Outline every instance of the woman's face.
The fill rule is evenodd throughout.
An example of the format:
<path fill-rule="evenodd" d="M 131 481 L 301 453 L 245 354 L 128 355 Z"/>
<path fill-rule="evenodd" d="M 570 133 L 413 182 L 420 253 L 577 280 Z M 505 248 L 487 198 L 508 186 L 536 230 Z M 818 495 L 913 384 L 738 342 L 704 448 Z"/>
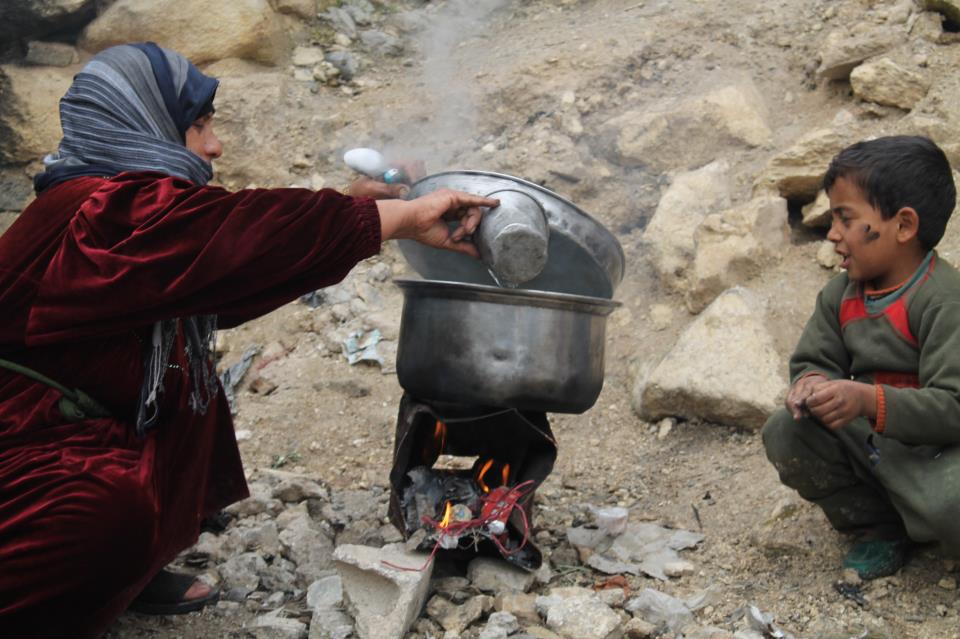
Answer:
<path fill-rule="evenodd" d="M 185 136 L 185 147 L 209 163 L 221 156 L 223 151 L 223 146 L 213 130 L 213 114 L 211 113 L 196 120 L 188 129 Z"/>

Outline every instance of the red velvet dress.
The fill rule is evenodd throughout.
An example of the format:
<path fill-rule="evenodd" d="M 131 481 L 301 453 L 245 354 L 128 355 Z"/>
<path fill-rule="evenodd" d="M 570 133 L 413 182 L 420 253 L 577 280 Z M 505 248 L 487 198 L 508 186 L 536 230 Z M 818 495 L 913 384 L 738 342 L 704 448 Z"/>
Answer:
<path fill-rule="evenodd" d="M 217 313 L 224 328 L 266 313 L 306 292 L 340 281 L 357 262 L 380 251 L 379 215 L 372 200 L 348 198 L 330 190 L 277 189 L 230 192 L 159 175 L 139 173 L 111 178 L 78 178 L 51 188 L 24 211 L 0 241 L 0 358 L 17 361 L 69 387 L 82 389 L 108 407 L 115 418 L 68 423 L 57 409 L 60 392 L 0 368 L 0 638 L 96 637 L 120 614 L 152 576 L 198 537 L 201 518 L 248 495 L 230 415 L 222 390 L 204 415 L 194 414 L 187 405 L 191 387 L 180 334 L 164 380 L 160 426 L 141 439 L 134 432 L 145 350 L 155 320 Z"/>

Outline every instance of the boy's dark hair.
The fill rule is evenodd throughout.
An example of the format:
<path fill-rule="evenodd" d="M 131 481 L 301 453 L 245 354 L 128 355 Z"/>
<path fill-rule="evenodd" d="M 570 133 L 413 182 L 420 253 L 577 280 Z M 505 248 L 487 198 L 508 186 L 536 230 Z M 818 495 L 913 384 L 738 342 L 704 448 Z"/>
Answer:
<path fill-rule="evenodd" d="M 891 136 L 857 143 L 841 151 L 831 162 L 824 178 L 824 189 L 828 191 L 841 176 L 851 181 L 862 190 L 867 200 L 880 211 L 884 220 L 893 217 L 901 208 L 910 207 L 918 213 L 919 221 L 918 238 L 924 248 L 931 250 L 940 242 L 956 201 L 956 191 L 950 166 L 944 152 L 928 138 L 919 136 Z"/>

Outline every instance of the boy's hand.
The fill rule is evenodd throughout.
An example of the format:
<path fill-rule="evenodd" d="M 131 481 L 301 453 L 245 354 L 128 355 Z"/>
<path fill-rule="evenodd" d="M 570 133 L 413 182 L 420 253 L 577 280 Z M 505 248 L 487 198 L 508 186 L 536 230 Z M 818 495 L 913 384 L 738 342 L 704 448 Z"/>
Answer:
<path fill-rule="evenodd" d="M 817 373 L 802 377 L 789 389 L 785 403 L 785 407 L 791 414 L 796 421 L 810 415 L 806 405 L 806 401 L 816 385 L 820 384 L 828 380 L 827 376 Z"/>
<path fill-rule="evenodd" d="M 876 398 L 874 386 L 868 384 L 846 380 L 831 380 L 818 383 L 806 399 L 807 410 L 825 426 L 832 430 L 838 430 L 860 416 L 876 418 Z"/>

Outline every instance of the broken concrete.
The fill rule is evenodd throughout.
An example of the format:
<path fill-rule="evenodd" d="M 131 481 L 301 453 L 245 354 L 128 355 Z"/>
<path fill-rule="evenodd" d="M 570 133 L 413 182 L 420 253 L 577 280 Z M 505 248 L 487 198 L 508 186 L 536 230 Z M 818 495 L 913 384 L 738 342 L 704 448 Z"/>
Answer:
<path fill-rule="evenodd" d="M 336 548 L 333 557 L 342 580 L 344 594 L 348 607 L 356 622 L 356 630 L 360 639 L 400 639 L 408 631 L 422 608 L 428 592 L 433 563 L 424 553 L 408 553 L 401 544 L 381 548 L 353 545 L 343 545 Z M 387 563 L 413 570 L 406 570 L 392 567 Z"/>

